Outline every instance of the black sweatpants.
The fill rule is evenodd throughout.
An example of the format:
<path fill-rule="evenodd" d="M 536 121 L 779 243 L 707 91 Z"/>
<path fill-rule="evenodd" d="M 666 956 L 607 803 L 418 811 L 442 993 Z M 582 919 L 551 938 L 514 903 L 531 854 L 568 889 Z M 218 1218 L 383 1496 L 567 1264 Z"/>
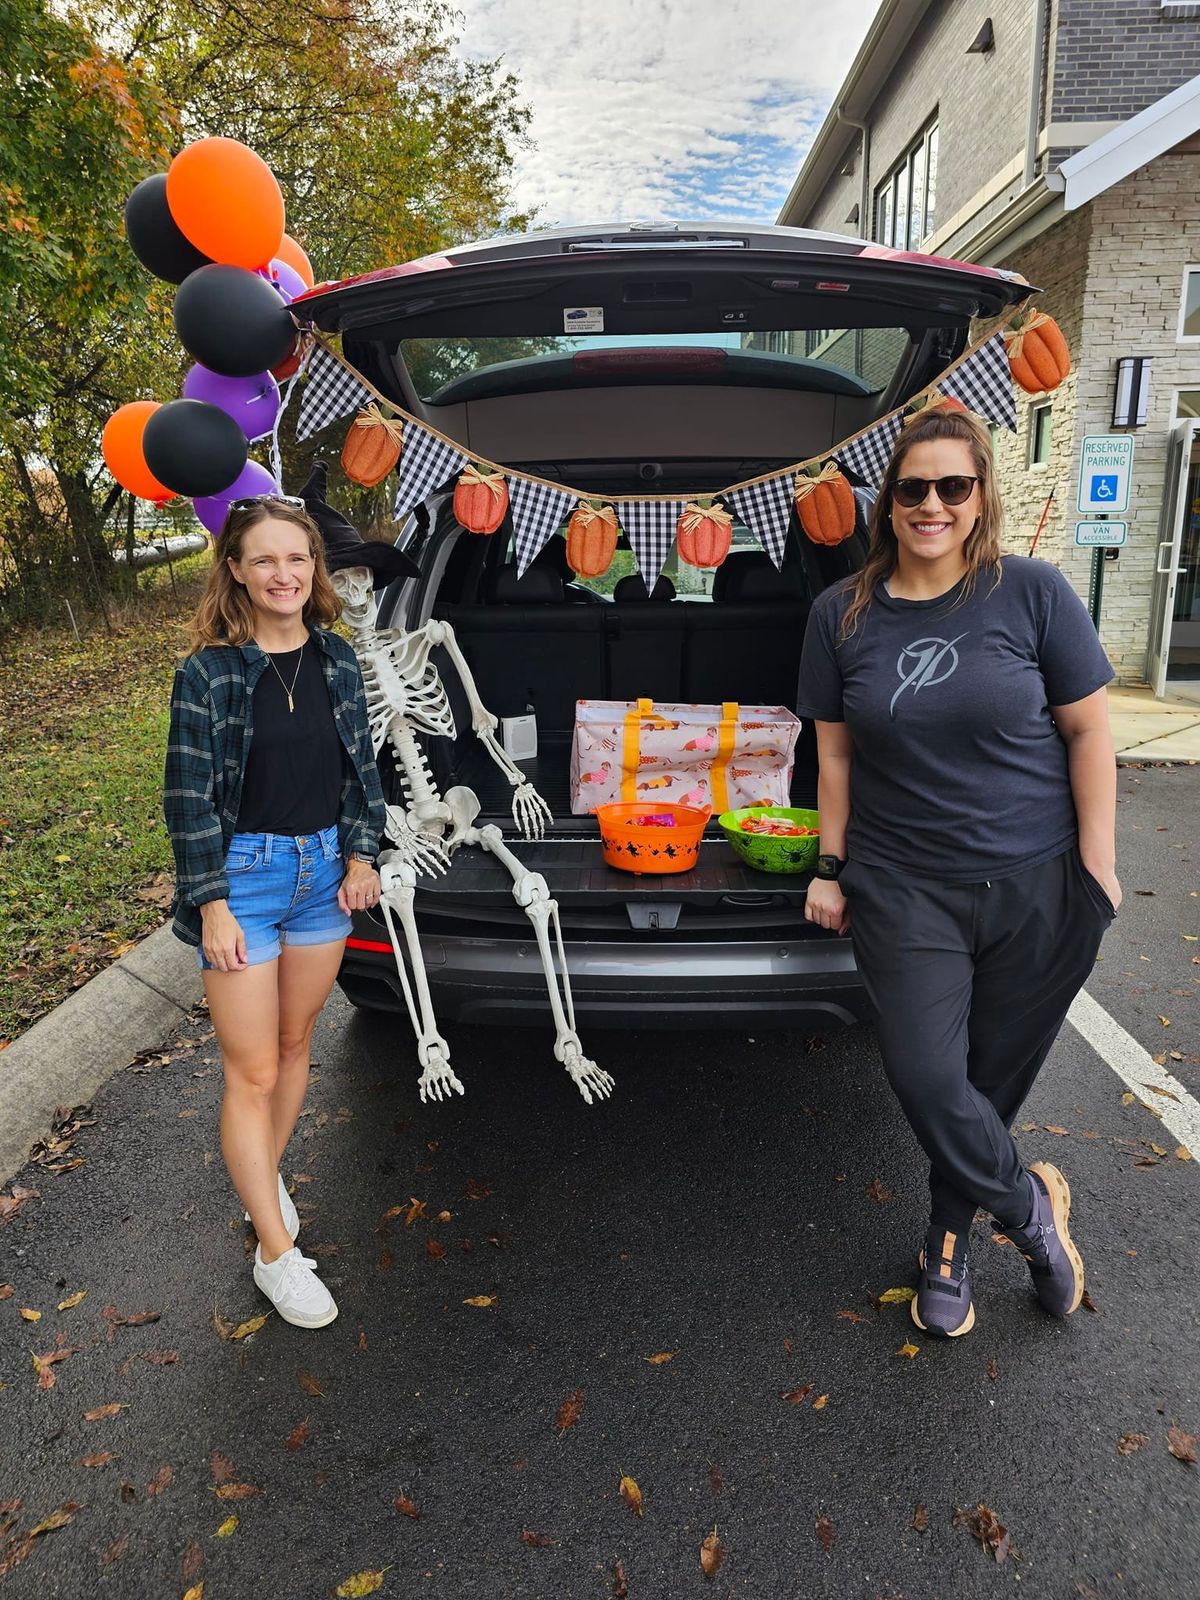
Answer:
<path fill-rule="evenodd" d="M 911 877 L 851 860 L 840 879 L 848 900 L 856 961 L 878 1016 L 878 1033 L 886 1074 L 930 1163 L 931 1224 L 966 1236 L 977 1207 L 1016 1227 L 1028 1218 L 1029 1196 L 1022 1163 L 1009 1129 L 1062 1025 L 1070 1004 L 1091 971 L 1103 935 L 1116 913 L 1075 849 L 1011 877 L 967 885 Z"/>

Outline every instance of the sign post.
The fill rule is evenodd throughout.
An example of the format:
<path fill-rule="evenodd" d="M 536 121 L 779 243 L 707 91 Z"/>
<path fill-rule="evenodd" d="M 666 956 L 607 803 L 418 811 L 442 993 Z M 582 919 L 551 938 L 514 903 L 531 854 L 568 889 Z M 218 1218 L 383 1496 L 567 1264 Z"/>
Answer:
<path fill-rule="evenodd" d="M 1077 508 L 1083 516 L 1098 520 L 1076 522 L 1076 545 L 1093 547 L 1088 598 L 1089 610 L 1097 632 L 1100 626 L 1106 549 L 1125 544 L 1127 536 L 1126 522 L 1108 523 L 1107 516 L 1128 510 L 1134 439 L 1126 434 L 1087 436 L 1082 440 Z"/>

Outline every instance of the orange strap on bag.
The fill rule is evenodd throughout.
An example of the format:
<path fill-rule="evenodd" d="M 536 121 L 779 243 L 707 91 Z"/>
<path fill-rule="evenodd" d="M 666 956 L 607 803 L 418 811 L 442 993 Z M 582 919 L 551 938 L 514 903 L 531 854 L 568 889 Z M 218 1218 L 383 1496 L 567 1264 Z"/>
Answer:
<path fill-rule="evenodd" d="M 622 802 L 631 803 L 637 800 L 637 782 L 640 754 L 640 731 L 643 722 L 651 722 L 663 726 L 669 720 L 654 712 L 652 699 L 642 697 L 632 709 L 624 714 L 621 796 Z"/>
<path fill-rule="evenodd" d="M 734 750 L 740 705 L 735 702 L 726 702 L 722 704 L 721 719 L 718 731 L 718 747 L 711 771 L 711 785 L 714 810 L 719 815 L 729 809 L 728 778 L 727 769 Z"/>

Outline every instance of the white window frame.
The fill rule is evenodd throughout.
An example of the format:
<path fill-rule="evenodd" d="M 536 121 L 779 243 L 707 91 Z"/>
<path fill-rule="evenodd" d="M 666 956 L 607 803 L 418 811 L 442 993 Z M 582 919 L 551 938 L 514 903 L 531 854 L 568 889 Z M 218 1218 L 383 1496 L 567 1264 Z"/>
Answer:
<path fill-rule="evenodd" d="M 930 146 L 939 129 L 939 116 L 934 113 L 875 187 L 872 196 L 871 238 L 877 243 L 889 248 L 906 251 L 917 250 L 936 232 L 936 198 L 937 164 L 933 162 L 935 205 L 934 227 L 927 227 L 930 171 Z M 918 152 L 923 154 L 922 174 L 921 212 L 918 235 L 911 243 L 913 205 L 912 176 Z M 899 209 L 896 203 L 899 197 L 898 180 L 903 174 L 909 197 L 904 210 L 907 237 L 901 242 L 894 238 Z M 890 198 L 888 228 L 893 237 L 889 240 L 881 237 L 881 209 L 885 196 Z"/>
<path fill-rule="evenodd" d="M 1187 296 L 1189 275 L 1194 273 L 1200 278 L 1200 263 L 1194 263 L 1186 266 L 1183 270 L 1180 293 L 1179 315 L 1177 329 L 1177 342 L 1184 344 L 1200 344 L 1200 334 L 1187 334 L 1183 331 L 1187 308 Z"/>
<path fill-rule="evenodd" d="M 1050 455 L 1053 439 L 1053 400 L 1047 400 L 1030 406 L 1029 413 L 1029 426 L 1027 446 L 1027 468 L 1031 470 L 1048 468 L 1050 464 Z M 1036 459 L 1035 454 L 1041 417 L 1049 412 L 1051 435 L 1047 442 L 1047 457 L 1043 460 Z"/>
<path fill-rule="evenodd" d="M 1185 414 L 1181 413 L 1179 408 L 1181 393 L 1188 393 L 1200 395 L 1200 380 L 1195 384 L 1184 384 L 1172 389 L 1171 406 L 1171 416 L 1172 422 L 1186 420 Z M 1200 411 L 1195 413 L 1187 413 L 1186 416 L 1200 415 Z"/>

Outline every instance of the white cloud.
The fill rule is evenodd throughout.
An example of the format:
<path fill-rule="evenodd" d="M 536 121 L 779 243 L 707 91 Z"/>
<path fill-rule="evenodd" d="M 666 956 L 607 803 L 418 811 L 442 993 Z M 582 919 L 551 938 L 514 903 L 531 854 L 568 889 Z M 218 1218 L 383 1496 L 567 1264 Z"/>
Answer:
<path fill-rule="evenodd" d="M 797 4 L 794 0 L 456 0 L 465 20 L 462 48 L 477 58 L 503 57 L 531 107 L 533 148 L 519 158 L 513 196 L 516 209 L 538 208 L 540 226 L 594 222 L 718 219 L 773 222 L 869 24 L 878 0 L 830 0 L 823 6 Z"/>

